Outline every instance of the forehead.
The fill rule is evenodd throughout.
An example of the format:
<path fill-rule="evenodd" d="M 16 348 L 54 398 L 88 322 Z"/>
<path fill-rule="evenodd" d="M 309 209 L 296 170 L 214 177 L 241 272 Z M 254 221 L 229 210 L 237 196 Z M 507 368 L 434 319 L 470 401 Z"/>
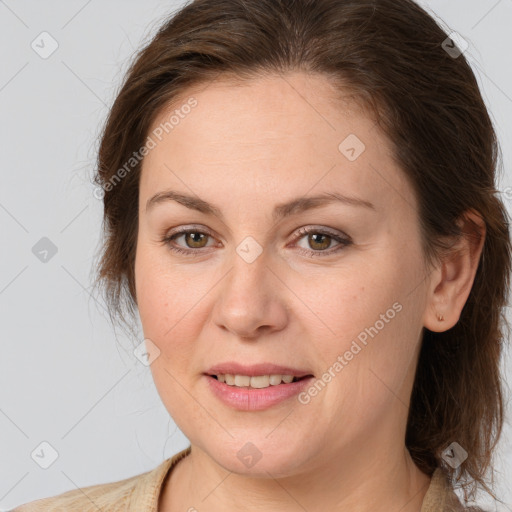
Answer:
<path fill-rule="evenodd" d="M 304 194 L 313 187 L 317 191 L 337 188 L 341 191 L 374 199 L 376 204 L 408 198 L 410 207 L 413 199 L 402 174 L 392 156 L 391 145 L 374 120 L 353 96 L 338 89 L 324 76 L 294 73 L 286 75 L 264 76 L 238 84 L 224 80 L 211 82 L 187 89 L 156 116 L 149 133 L 160 127 L 160 139 L 144 159 L 141 183 L 141 195 L 145 196 L 175 184 L 191 188 L 199 195 L 213 185 L 220 192 L 238 195 L 242 188 L 248 199 L 258 200 L 259 195 L 280 189 L 281 194 Z M 172 127 L 168 121 L 174 115 Z"/>
<path fill-rule="evenodd" d="M 179 125 L 201 124 L 205 128 L 215 125 L 224 133 L 235 126 L 242 128 L 246 126 L 244 121 L 251 121 L 250 128 L 260 127 L 259 132 L 232 133 L 239 138 L 243 135 L 250 140 L 272 135 L 279 129 L 281 135 L 286 127 L 288 132 L 305 133 L 319 131 L 319 135 L 324 136 L 326 130 L 337 131 L 340 117 L 348 123 L 356 124 L 362 121 L 374 125 L 369 112 L 355 94 L 348 89 L 337 87 L 324 75 L 299 72 L 293 72 L 286 74 L 270 74 L 243 80 L 227 77 L 195 85 L 184 90 L 162 109 L 153 121 L 151 130 L 162 124 L 178 111 L 184 108 L 192 97 L 198 103 L 191 111 L 180 119 Z M 294 125 L 288 122 L 294 119 L 310 122 Z M 212 138 L 219 130 L 212 130 Z M 186 118 L 191 118 L 191 122 L 184 123 Z M 230 113 L 237 113 L 236 117 L 231 117 Z M 172 131 L 176 132 L 178 126 L 174 126 Z"/>

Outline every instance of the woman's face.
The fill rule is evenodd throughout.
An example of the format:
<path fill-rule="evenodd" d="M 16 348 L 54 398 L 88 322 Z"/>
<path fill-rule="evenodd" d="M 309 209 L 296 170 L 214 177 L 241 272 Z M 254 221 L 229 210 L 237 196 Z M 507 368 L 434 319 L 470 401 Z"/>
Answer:
<path fill-rule="evenodd" d="M 151 365 L 154 382 L 168 412 L 192 444 L 229 471 L 265 476 L 290 475 L 340 457 L 363 464 L 387 450 L 403 449 L 408 407 L 427 302 L 427 278 L 423 264 L 416 202 L 412 190 L 390 155 L 390 146 L 373 121 L 351 102 L 334 101 L 334 90 L 323 76 L 295 73 L 258 79 L 239 87 L 218 81 L 192 90 L 154 121 L 151 148 L 145 158 L 140 182 L 139 225 L 135 270 L 137 299 L 144 335 L 160 352 Z M 296 383 L 271 384 L 278 374 L 308 376 Z M 211 373 L 237 374 L 234 387 L 211 377 Z M 239 368 L 211 368 L 230 363 L 239 364 Z"/>

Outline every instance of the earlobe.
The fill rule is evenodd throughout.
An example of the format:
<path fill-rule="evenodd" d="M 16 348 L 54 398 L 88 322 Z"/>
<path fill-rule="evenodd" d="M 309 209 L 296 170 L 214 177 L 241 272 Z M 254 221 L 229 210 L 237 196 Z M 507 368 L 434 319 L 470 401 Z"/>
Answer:
<path fill-rule="evenodd" d="M 423 323 L 424 327 L 434 332 L 442 332 L 452 327 L 449 324 L 452 320 L 448 313 L 450 311 L 446 304 L 446 297 L 447 289 L 445 284 L 446 278 L 446 265 L 444 261 L 431 275 L 430 287 L 427 292 L 427 306 L 424 315 L 424 319 Z"/>
<path fill-rule="evenodd" d="M 449 252 L 444 257 L 436 273 L 438 277 L 432 280 L 427 301 L 427 308 L 424 319 L 424 326 L 434 332 L 443 332 L 453 327 L 459 321 L 460 315 L 472 288 L 478 267 L 484 244 L 486 231 L 485 223 L 479 214 L 473 210 L 468 210 L 465 214 L 457 223 L 461 228 L 463 235 Z"/>

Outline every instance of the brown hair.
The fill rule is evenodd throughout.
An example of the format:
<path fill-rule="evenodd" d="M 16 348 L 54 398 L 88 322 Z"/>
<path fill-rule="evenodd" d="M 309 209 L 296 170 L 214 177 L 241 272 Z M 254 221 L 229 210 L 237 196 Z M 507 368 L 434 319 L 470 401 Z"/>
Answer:
<path fill-rule="evenodd" d="M 102 131 L 95 182 L 104 189 L 104 241 L 96 284 L 103 284 L 110 315 L 126 324 L 125 311 L 133 318 L 137 307 L 134 282 L 134 265 L 138 227 L 139 160 L 126 171 L 126 163 L 145 142 L 155 117 L 190 86 L 213 81 L 220 75 L 246 81 L 265 73 L 279 74 L 293 71 L 322 74 L 370 108 L 392 146 L 394 157 L 418 196 L 425 261 L 434 264 L 450 246 L 446 241 L 463 235 L 456 222 L 469 208 L 477 211 L 485 221 L 486 237 L 473 286 L 457 325 L 442 333 L 425 329 L 411 400 L 405 443 L 417 465 L 429 475 L 441 465 L 453 481 L 473 480 L 472 497 L 479 482 L 495 498 L 484 479 L 502 429 L 504 402 L 499 365 L 502 351 L 503 327 L 508 325 L 503 312 L 508 294 L 511 250 L 507 214 L 494 186 L 500 148 L 476 80 L 464 54 L 455 57 L 442 46 L 448 35 L 425 10 L 410 0 L 195 0 L 172 15 L 153 38 L 135 57 Z M 454 440 L 466 450 L 469 455 L 456 472 L 444 463 L 440 453 Z"/>

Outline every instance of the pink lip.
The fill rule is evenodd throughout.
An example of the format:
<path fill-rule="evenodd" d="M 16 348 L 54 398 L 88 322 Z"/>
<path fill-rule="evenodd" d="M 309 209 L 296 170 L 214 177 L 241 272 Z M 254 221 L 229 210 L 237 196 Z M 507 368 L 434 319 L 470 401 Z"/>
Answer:
<path fill-rule="evenodd" d="M 287 367 L 270 363 L 263 363 L 246 366 L 236 362 L 225 362 L 213 366 L 205 372 L 208 375 L 228 374 L 235 375 L 245 375 L 249 376 L 268 375 L 291 375 L 299 378 L 308 375 L 312 375 L 311 371 Z"/>
<path fill-rule="evenodd" d="M 218 398 L 225 404 L 237 410 L 244 411 L 260 411 L 269 408 L 298 394 L 309 385 L 314 377 L 307 377 L 295 382 L 285 384 L 285 383 L 261 389 L 251 388 L 241 388 L 227 385 L 208 375 L 205 375 L 209 386 L 214 395 Z"/>

